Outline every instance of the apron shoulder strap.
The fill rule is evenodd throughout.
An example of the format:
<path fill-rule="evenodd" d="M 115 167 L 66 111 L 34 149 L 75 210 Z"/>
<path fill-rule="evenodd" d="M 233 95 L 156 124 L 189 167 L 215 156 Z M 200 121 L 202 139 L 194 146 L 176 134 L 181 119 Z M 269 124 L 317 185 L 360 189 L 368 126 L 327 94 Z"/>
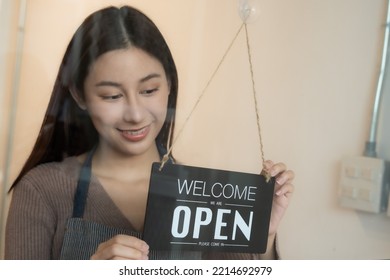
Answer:
<path fill-rule="evenodd" d="M 90 182 L 91 175 L 91 171 L 92 157 L 94 152 L 93 148 L 88 154 L 86 159 L 83 164 L 81 169 L 74 198 L 73 211 L 72 217 L 75 218 L 82 218 L 84 213 L 85 206 Z"/>

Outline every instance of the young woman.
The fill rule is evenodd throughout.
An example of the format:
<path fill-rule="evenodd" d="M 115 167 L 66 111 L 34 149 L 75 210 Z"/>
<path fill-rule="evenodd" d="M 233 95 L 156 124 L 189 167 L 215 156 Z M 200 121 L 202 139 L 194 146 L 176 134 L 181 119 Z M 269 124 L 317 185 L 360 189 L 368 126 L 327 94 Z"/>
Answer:
<path fill-rule="evenodd" d="M 87 17 L 74 35 L 65 53 L 53 90 L 50 102 L 38 138 L 31 154 L 12 187 L 13 195 L 6 228 L 5 259 L 173 259 L 230 258 L 276 258 L 275 235 L 280 221 L 287 207 L 293 188 L 291 182 L 294 176 L 282 163 L 274 164 L 269 160 L 266 164 L 266 171 L 277 178 L 273 205 L 267 252 L 263 255 L 245 254 L 203 254 L 199 252 L 149 252 L 149 247 L 141 238 L 145 214 L 148 189 L 152 163 L 160 160 L 166 150 L 170 130 L 174 123 L 178 84 L 176 68 L 170 51 L 163 37 L 153 22 L 138 10 L 126 6 L 119 8 L 111 7 L 100 10 Z"/>

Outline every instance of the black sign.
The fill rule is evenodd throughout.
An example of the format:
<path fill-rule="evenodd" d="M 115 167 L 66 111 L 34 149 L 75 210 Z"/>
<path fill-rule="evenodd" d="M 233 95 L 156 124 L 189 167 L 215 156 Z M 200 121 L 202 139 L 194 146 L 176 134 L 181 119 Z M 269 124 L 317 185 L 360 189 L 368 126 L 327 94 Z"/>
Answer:
<path fill-rule="evenodd" d="M 154 163 L 152 169 L 145 221 L 143 238 L 149 245 L 152 250 L 218 251 L 231 252 L 262 253 L 266 251 L 271 209 L 274 189 L 274 178 L 267 183 L 265 178 L 260 175 L 202 168 L 171 164 L 166 164 L 160 172 L 160 163 Z"/>

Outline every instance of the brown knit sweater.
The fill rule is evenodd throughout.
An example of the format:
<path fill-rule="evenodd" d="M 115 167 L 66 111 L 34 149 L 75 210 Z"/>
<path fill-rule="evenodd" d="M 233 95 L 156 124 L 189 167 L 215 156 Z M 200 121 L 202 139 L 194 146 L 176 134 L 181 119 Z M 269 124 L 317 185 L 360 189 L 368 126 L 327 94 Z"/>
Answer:
<path fill-rule="evenodd" d="M 59 259 L 65 231 L 66 222 L 72 216 L 73 200 L 81 167 L 80 163 L 76 157 L 70 157 L 61 162 L 56 162 L 40 165 L 29 172 L 14 189 L 6 227 L 5 259 Z M 133 230 L 131 225 L 110 198 L 95 176 L 92 175 L 84 215 L 84 219 L 112 227 Z M 207 258 L 220 259 L 258 259 L 260 255 L 250 254 L 235 254 L 221 253 L 208 255 Z"/>

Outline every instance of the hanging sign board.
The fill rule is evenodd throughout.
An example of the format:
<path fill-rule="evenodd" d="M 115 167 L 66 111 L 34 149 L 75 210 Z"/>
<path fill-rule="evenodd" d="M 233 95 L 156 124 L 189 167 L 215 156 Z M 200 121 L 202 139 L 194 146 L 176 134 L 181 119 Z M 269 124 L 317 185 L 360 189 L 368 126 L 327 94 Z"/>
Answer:
<path fill-rule="evenodd" d="M 143 238 L 149 245 L 152 250 L 218 251 L 225 252 L 262 253 L 266 251 L 271 210 L 275 183 L 273 178 L 267 183 L 265 178 L 260 175 L 202 168 L 167 163 L 160 172 L 160 163 L 154 163 L 152 169 L 144 228 Z"/>

